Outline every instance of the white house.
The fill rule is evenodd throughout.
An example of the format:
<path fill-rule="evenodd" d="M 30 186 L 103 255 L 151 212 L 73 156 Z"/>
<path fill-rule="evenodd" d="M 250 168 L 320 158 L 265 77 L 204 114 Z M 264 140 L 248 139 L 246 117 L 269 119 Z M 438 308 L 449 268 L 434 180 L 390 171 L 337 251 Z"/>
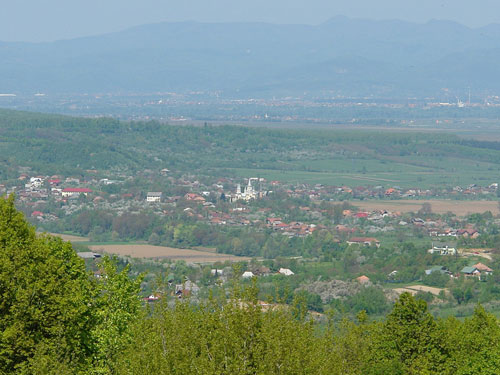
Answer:
<path fill-rule="evenodd" d="M 245 271 L 242 275 L 243 278 L 250 278 L 256 275 L 253 274 L 253 272 L 249 271 Z"/>
<path fill-rule="evenodd" d="M 43 183 L 43 179 L 39 177 L 31 177 L 30 180 L 30 187 L 33 188 L 39 188 L 41 187 Z"/>
<path fill-rule="evenodd" d="M 80 195 L 82 194 L 86 196 L 90 193 L 92 193 L 92 190 L 88 188 L 66 188 L 62 190 L 62 196 L 65 197 L 71 197 L 76 195 Z"/>
<path fill-rule="evenodd" d="M 454 248 L 447 245 L 443 246 L 436 246 L 434 244 L 432 248 L 428 250 L 428 253 L 432 254 L 445 255 L 455 255 L 457 254 L 457 250 Z"/>
<path fill-rule="evenodd" d="M 281 274 L 286 275 L 284 276 L 289 276 L 294 275 L 294 272 L 289 269 L 284 268 L 280 268 L 278 272 Z"/>
<path fill-rule="evenodd" d="M 162 192 L 148 192 L 147 195 L 146 201 L 149 202 L 154 203 L 161 202 L 162 196 Z"/>

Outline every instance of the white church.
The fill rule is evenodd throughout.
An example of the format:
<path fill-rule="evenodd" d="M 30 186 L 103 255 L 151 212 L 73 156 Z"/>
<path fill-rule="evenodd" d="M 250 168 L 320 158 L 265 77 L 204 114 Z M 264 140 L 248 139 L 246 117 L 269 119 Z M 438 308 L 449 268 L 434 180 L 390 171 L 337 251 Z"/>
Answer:
<path fill-rule="evenodd" d="M 256 184 L 264 179 L 254 178 L 248 178 L 248 184 L 242 190 L 241 184 L 237 184 L 236 193 L 228 196 L 230 202 L 235 202 L 240 200 L 247 201 L 251 200 L 261 198 L 268 193 L 266 192 L 262 192 L 253 185 L 252 182 Z"/>

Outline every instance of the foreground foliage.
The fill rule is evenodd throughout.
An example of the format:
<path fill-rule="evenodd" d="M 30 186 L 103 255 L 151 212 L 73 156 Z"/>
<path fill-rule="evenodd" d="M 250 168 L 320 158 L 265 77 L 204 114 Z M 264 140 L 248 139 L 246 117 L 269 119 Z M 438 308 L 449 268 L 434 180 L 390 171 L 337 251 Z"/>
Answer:
<path fill-rule="evenodd" d="M 257 299 L 258 291 L 255 284 L 248 288 L 241 288 L 235 279 L 229 293 L 222 292 L 202 304 L 194 305 L 188 299 L 171 304 L 165 298 L 152 308 L 140 309 L 139 294 L 140 278 L 132 281 L 125 270 L 118 273 L 112 261 L 104 259 L 99 279 L 86 272 L 83 261 L 78 258 L 70 245 L 50 236 L 38 237 L 19 212 L 15 211 L 13 198 L 0 199 L 0 374 L 287 374 L 498 374 L 500 370 L 500 328 L 498 320 L 478 305 L 472 317 L 462 322 L 454 318 L 438 321 L 428 312 L 426 303 L 403 293 L 383 322 L 369 322 L 364 312 L 359 314 L 356 321 L 334 319 L 325 315 L 326 324 L 317 324 L 308 317 L 305 301 L 298 296 L 290 305 L 263 306 Z"/>
<path fill-rule="evenodd" d="M 14 196 L 6 200 L 0 200 L 0 373 L 42 374 L 83 373 L 108 373 L 113 360 L 129 339 L 128 326 L 137 315 L 140 305 L 138 294 L 141 280 L 130 280 L 127 275 L 127 269 L 118 273 L 110 260 L 105 260 L 101 266 L 102 278 L 97 279 L 87 272 L 83 260 L 78 257 L 70 244 L 51 236 L 37 236 L 33 227 L 29 226 L 21 213 L 17 212 L 14 206 Z"/>

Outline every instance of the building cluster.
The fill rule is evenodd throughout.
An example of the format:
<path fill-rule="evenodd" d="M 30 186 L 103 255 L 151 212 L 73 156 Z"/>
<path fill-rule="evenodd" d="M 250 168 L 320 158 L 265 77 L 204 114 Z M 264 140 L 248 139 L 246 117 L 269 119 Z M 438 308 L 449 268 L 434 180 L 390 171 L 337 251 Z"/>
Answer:
<path fill-rule="evenodd" d="M 446 266 L 434 266 L 429 269 L 425 270 L 425 275 L 429 276 L 436 273 L 449 276 L 450 278 L 467 277 L 474 277 L 480 280 L 484 278 L 493 274 L 493 269 L 484 264 L 480 262 L 470 266 L 466 266 L 461 269 L 459 273 L 453 274 Z"/>
<path fill-rule="evenodd" d="M 40 221 L 50 221 L 58 219 L 53 213 L 45 212 L 41 207 L 45 206 L 49 200 L 56 203 L 65 203 L 72 200 L 76 200 L 81 196 L 90 196 L 94 191 L 89 186 L 97 185 L 100 181 L 85 181 L 78 178 L 70 177 L 64 178 L 58 175 L 48 176 L 40 176 L 42 175 L 32 176 L 24 173 L 19 176 L 18 180 L 19 184 L 8 188 L 2 185 L 0 187 L 0 193 L 10 194 L 12 193 L 16 194 L 17 200 L 28 208 L 33 209 L 30 216 Z"/>
<path fill-rule="evenodd" d="M 353 187 L 347 186 L 327 186 L 320 184 L 311 185 L 305 184 L 292 185 L 282 184 L 282 187 L 289 196 L 295 198 L 308 198 L 314 200 L 340 199 L 344 198 L 367 199 L 409 199 L 445 197 L 457 199 L 470 199 L 473 197 L 496 197 L 498 189 L 498 183 L 492 183 L 486 186 L 480 186 L 475 184 L 464 186 L 446 187 L 438 186 L 430 189 L 414 188 L 410 188 L 404 189 L 398 186 L 389 187 L 379 186 L 357 186 Z"/>

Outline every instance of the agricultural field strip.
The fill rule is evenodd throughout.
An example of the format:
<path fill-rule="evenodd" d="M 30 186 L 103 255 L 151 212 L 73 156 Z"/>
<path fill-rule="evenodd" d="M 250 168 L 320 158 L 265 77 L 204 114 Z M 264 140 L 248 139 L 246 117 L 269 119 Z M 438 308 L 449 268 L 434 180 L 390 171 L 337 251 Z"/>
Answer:
<path fill-rule="evenodd" d="M 171 247 L 147 245 L 94 245 L 89 247 L 93 251 L 102 252 L 124 256 L 130 256 L 138 258 L 166 258 L 174 260 L 185 260 L 194 263 L 205 263 L 231 261 L 246 261 L 251 258 L 224 254 L 219 254 L 197 250 L 172 248 Z"/>
<path fill-rule="evenodd" d="M 86 237 L 73 235 L 64 234 L 52 233 L 48 233 L 53 236 L 57 236 L 61 238 L 65 241 L 76 242 L 87 242 L 90 240 Z"/>
<path fill-rule="evenodd" d="M 433 294 L 434 295 L 439 295 L 440 292 L 443 291 L 446 293 L 450 292 L 445 288 L 440 288 L 432 287 L 421 285 L 413 285 L 409 286 L 392 289 L 396 292 L 400 294 L 404 292 L 409 292 L 412 294 L 416 294 L 419 292 L 429 292 Z"/>
<path fill-rule="evenodd" d="M 118 244 L 112 245 L 108 244 L 90 245 L 89 250 L 124 256 L 131 256 L 139 258 L 166 258 L 174 260 L 184 260 L 193 263 L 208 263 L 230 261 L 237 262 L 251 260 L 247 257 L 238 256 L 227 254 L 221 254 L 215 253 L 212 249 L 203 250 L 183 249 L 168 247 L 147 245 L 143 244 L 133 245 Z M 76 242 L 76 243 L 87 242 L 89 238 L 65 234 L 49 233 L 52 235 L 60 237 L 65 241 Z"/>

